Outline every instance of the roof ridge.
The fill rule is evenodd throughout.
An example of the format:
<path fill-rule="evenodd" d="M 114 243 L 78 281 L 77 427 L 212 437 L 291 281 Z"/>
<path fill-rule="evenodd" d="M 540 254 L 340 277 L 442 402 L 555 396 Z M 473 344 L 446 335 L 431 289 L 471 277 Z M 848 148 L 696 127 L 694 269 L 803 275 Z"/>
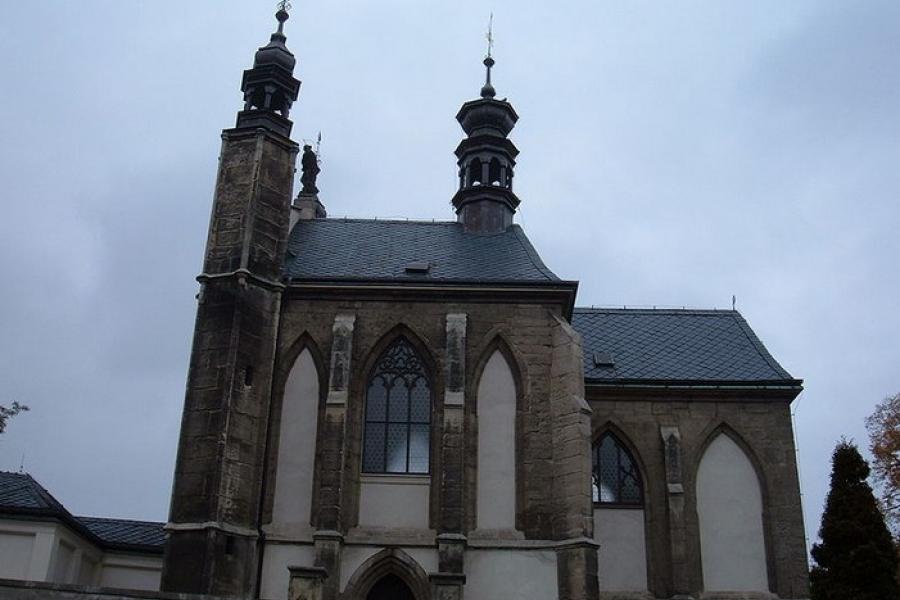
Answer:
<path fill-rule="evenodd" d="M 735 315 L 737 311 L 730 309 L 704 308 L 676 307 L 649 307 L 645 306 L 635 307 L 630 307 L 626 305 L 621 305 L 617 306 L 589 306 L 575 307 L 573 311 L 584 313 L 604 313 L 608 312 L 631 313 L 668 314 L 697 315 Z"/>
<path fill-rule="evenodd" d="M 777 372 L 788 378 L 793 378 L 787 370 L 782 367 L 769 352 L 741 314 L 735 310 L 734 317 L 741 330 L 763 359 Z"/>
<path fill-rule="evenodd" d="M 52 509 L 60 510 L 64 512 L 68 512 L 62 503 L 58 500 L 29 473 L 4 471 L 2 474 L 7 475 L 11 475 L 20 480 L 22 485 L 26 485 L 30 487 L 30 491 L 36 493 L 40 498 L 44 502 Z"/>
<path fill-rule="evenodd" d="M 87 520 L 122 523 L 142 524 L 163 526 L 167 523 L 164 521 L 154 521 L 138 519 L 131 519 L 107 517 L 77 516 L 73 515 L 76 520 L 83 521 Z"/>
<path fill-rule="evenodd" d="M 405 224 L 410 223 L 414 224 L 435 225 L 460 225 L 457 221 L 426 219 L 388 218 L 337 217 L 328 217 L 328 218 L 305 220 L 298 221 L 298 223 L 340 223 L 355 222 L 374 223 L 397 224 Z"/>
<path fill-rule="evenodd" d="M 516 238 L 522 246 L 533 266 L 550 280 L 559 280 L 559 277 L 554 273 L 545 265 L 535 249 L 528 239 L 520 225 L 514 223 L 510 226 Z"/>

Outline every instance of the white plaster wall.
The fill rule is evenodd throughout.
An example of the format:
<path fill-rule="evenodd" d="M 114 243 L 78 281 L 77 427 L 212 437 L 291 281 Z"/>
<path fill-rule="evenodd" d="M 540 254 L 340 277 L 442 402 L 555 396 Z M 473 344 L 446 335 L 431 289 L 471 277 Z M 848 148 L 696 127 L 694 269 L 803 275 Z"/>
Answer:
<path fill-rule="evenodd" d="M 58 583 L 70 583 L 71 579 L 70 575 L 75 559 L 75 547 L 63 540 L 59 540 L 57 546 L 53 562 L 53 572 L 52 581 Z"/>
<path fill-rule="evenodd" d="M 99 586 L 129 589 L 159 591 L 162 566 L 162 556 L 144 556 L 124 554 L 115 554 L 109 553 L 104 555 L 99 582 Z"/>
<path fill-rule="evenodd" d="M 467 581 L 464 590 L 465 597 L 479 599 L 499 598 L 521 600 L 546 600 L 558 597 L 556 552 L 552 550 L 532 550 L 512 549 L 480 550 L 468 549 L 465 557 Z"/>
<path fill-rule="evenodd" d="M 315 551 L 313 545 L 268 543 L 264 547 L 264 556 L 260 597 L 265 600 L 288 600 L 289 576 L 288 567 L 296 566 L 305 567 L 314 567 Z"/>
<path fill-rule="evenodd" d="M 82 555 L 78 576 L 76 583 L 80 585 L 95 585 L 98 574 L 98 562 L 87 556 Z"/>
<path fill-rule="evenodd" d="M 594 539 L 601 545 L 598 552 L 599 582 L 600 589 L 606 591 L 647 591 L 647 575 L 644 518 L 644 509 L 616 508 L 596 508 L 594 512 Z"/>
<path fill-rule="evenodd" d="M 72 583 L 141 590 L 158 590 L 162 565 L 162 556 L 150 555 L 105 553 L 74 531 L 63 525 L 53 522 L 2 520 L 0 522 L 0 578 L 6 578 L 63 583 Z"/>
<path fill-rule="evenodd" d="M 503 355 L 497 350 L 487 362 L 478 385 L 477 396 L 478 445 L 477 494 L 477 529 L 482 530 L 514 529 L 516 508 L 515 495 L 515 439 L 516 393 L 513 375 Z"/>
<path fill-rule="evenodd" d="M 701 461 L 697 476 L 697 507 L 699 519 L 704 586 L 707 591 L 768 591 L 768 584 L 762 515 L 762 497 L 756 472 L 742 449 L 728 435 L 720 434 L 708 447 Z"/>
<path fill-rule="evenodd" d="M 383 550 L 384 546 L 374 546 L 354 545 L 344 547 L 341 558 L 341 591 L 345 590 L 350 579 L 359 569 L 361 565 L 373 555 Z M 438 559 L 437 552 L 434 548 L 414 547 L 402 547 L 400 548 L 419 564 L 426 573 L 438 572 Z"/>
<path fill-rule="evenodd" d="M 55 530 L 55 537 L 57 541 L 57 549 L 53 561 L 53 569 L 57 576 L 52 581 L 63 583 L 80 583 L 80 577 L 82 573 L 82 565 L 86 562 L 98 563 L 103 555 L 103 551 L 84 538 L 81 534 L 63 525 L 56 525 Z"/>
<path fill-rule="evenodd" d="M 430 486 L 430 476 L 424 475 L 369 475 L 361 476 L 360 493 L 359 527 L 381 529 L 388 528 L 417 529 L 427 529 Z"/>
<path fill-rule="evenodd" d="M 57 530 L 62 527 L 55 522 L 26 521 L 11 519 L 0 519 L 0 527 L 5 535 L 12 536 L 20 535 L 31 538 L 30 553 L 26 563 L 24 576 L 15 577 L 19 579 L 44 582 L 50 581 L 53 573 L 51 567 L 58 541 Z M 0 543 L 0 557 L 4 556 L 7 551 Z M 23 541 L 19 538 L 15 543 L 21 547 Z M 17 560 L 24 560 L 23 556 Z M 5 565 L 0 565 L 1 570 Z"/>
<path fill-rule="evenodd" d="M 284 536 L 308 538 L 311 533 L 310 521 L 312 492 L 318 412 L 319 382 L 316 367 L 310 352 L 305 349 L 296 360 L 286 382 L 282 407 L 277 468 L 275 483 L 272 522 L 267 528 L 267 532 Z"/>
<path fill-rule="evenodd" d="M 16 531 L 0 531 L 0 578 L 24 580 L 28 577 L 35 537 L 35 533 Z"/>

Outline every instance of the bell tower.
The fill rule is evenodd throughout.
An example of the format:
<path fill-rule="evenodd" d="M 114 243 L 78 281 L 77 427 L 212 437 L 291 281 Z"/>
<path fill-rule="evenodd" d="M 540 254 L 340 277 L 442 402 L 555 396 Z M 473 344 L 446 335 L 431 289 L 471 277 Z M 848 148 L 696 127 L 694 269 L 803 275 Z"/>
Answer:
<path fill-rule="evenodd" d="M 520 153 L 508 136 L 518 120 L 517 113 L 506 99 L 497 100 L 495 90 L 491 82 L 491 70 L 495 64 L 490 48 L 483 62 L 486 69 L 485 83 L 481 90 L 480 98 L 464 103 L 456 117 L 467 136 L 458 146 L 455 152 L 458 159 L 459 188 L 452 200 L 459 222 L 463 223 L 466 232 L 491 233 L 502 231 L 512 224 L 513 216 L 520 201 L 513 191 L 513 180 L 516 156 Z"/>
<path fill-rule="evenodd" d="M 234 128 L 224 130 L 203 271 L 198 277 L 200 290 L 171 502 L 161 587 L 165 591 L 248 597 L 255 595 L 259 546 L 260 501 L 274 354 L 282 294 L 281 272 L 287 244 L 297 146 L 289 137 L 292 126 L 288 113 L 299 92 L 300 82 L 292 76 L 296 61 L 285 45 L 286 2 L 282 2 L 276 16 L 278 25 L 268 44 L 257 51 L 253 67 L 244 72 L 241 88 L 245 103 Z"/>

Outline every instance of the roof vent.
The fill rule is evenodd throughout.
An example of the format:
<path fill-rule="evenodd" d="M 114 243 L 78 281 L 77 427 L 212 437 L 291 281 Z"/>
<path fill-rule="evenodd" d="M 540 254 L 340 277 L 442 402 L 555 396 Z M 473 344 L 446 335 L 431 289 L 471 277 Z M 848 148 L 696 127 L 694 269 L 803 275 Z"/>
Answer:
<path fill-rule="evenodd" d="M 405 272 L 412 274 L 426 274 L 430 271 L 431 265 L 427 262 L 409 262 L 405 267 Z"/>
<path fill-rule="evenodd" d="M 599 367 L 614 367 L 614 361 L 612 356 L 610 353 L 601 351 L 595 351 L 593 354 L 593 358 L 594 366 Z"/>

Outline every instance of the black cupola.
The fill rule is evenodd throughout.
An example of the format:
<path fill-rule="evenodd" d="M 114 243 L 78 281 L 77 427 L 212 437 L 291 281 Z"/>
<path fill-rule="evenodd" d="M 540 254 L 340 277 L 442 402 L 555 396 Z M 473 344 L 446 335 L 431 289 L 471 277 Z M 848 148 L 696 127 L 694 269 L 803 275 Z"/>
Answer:
<path fill-rule="evenodd" d="M 483 63 L 486 68 L 486 81 L 481 90 L 481 98 L 467 102 L 461 108 L 456 117 L 467 136 L 456 149 L 459 171 L 459 189 L 452 201 L 457 213 L 458 221 L 464 224 L 466 231 L 487 233 L 502 231 L 512 224 L 514 213 L 520 201 L 513 192 L 513 177 L 516 157 L 519 151 L 507 137 L 517 121 L 519 117 L 507 99 L 497 100 L 495 90 L 491 83 L 491 70 L 495 63 L 489 52 Z"/>
<path fill-rule="evenodd" d="M 262 127 L 279 133 L 287 137 L 291 133 L 292 123 L 288 118 L 292 103 L 297 99 L 301 82 L 293 77 L 293 70 L 297 60 L 285 45 L 286 37 L 283 32 L 284 22 L 289 18 L 286 3 L 282 2 L 275 16 L 278 22 L 277 31 L 271 35 L 269 44 L 258 49 L 252 69 L 244 71 L 241 86 L 245 102 L 244 109 L 238 113 L 236 128 Z"/>

